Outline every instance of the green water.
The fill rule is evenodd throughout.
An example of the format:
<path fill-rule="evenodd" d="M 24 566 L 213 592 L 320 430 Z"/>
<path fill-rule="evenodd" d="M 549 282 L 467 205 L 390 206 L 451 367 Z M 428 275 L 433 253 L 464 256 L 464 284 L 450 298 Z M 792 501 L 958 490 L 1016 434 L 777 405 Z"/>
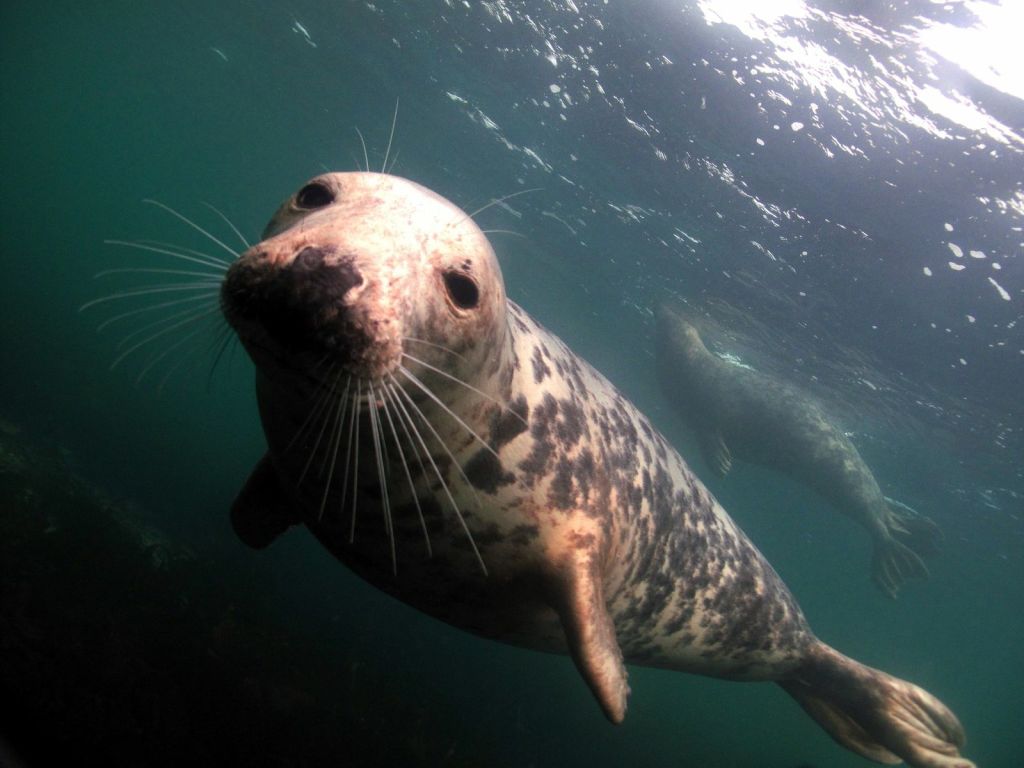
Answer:
<path fill-rule="evenodd" d="M 927 168 L 900 205 L 888 205 L 867 181 L 839 168 L 827 185 L 810 148 L 804 166 L 792 154 L 745 160 L 759 127 L 740 142 L 740 125 L 754 118 L 724 98 L 720 81 L 704 80 L 702 57 L 728 69 L 730 51 L 716 32 L 670 26 L 657 3 L 624 7 L 492 4 L 491 11 L 437 3 L 103 3 L 5 4 L 0 11 L 0 259 L 0 419 L 21 431 L 12 440 L 61 452 L 52 469 L 101 489 L 199 559 L 155 583 L 138 577 L 144 568 L 95 557 L 131 543 L 93 539 L 87 529 L 68 528 L 65 550 L 46 550 L 41 527 L 12 553 L 48 553 L 56 565 L 34 595 L 60 595 L 61 558 L 74 558 L 72 578 L 97 581 L 82 601 L 121 587 L 127 597 L 102 606 L 109 631 L 151 658 L 174 659 L 174 649 L 149 645 L 165 623 L 181 638 L 221 628 L 233 605 L 250 617 L 255 648 L 231 641 L 222 664 L 197 661 L 187 690 L 162 677 L 138 680 L 201 698 L 204 675 L 229 705 L 232 678 L 285 681 L 317 704 L 261 708 L 256 727 L 274 750 L 242 749 L 244 728 L 209 734 L 194 720 L 159 734 L 169 742 L 219 744 L 195 759 L 309 766 L 331 753 L 342 764 L 373 765 L 385 758 L 428 765 L 571 766 L 850 767 L 868 764 L 836 746 L 776 686 L 736 684 L 654 670 L 631 668 L 630 714 L 622 727 L 607 725 L 570 661 L 488 643 L 439 624 L 362 584 L 298 530 L 262 553 L 246 551 L 231 534 L 226 510 L 264 449 L 252 389 L 252 368 L 235 347 L 209 375 L 211 355 L 204 352 L 162 383 L 166 365 L 136 383 L 146 357 L 131 356 L 109 371 L 126 328 L 96 333 L 106 315 L 77 308 L 111 291 L 130 289 L 131 279 L 92 276 L 137 261 L 104 240 L 141 238 L 217 248 L 144 199 L 154 198 L 190 215 L 226 240 L 234 235 L 203 203 L 213 204 L 254 240 L 279 202 L 310 175 L 362 164 L 361 128 L 372 164 L 381 161 L 397 99 L 396 172 L 432 187 L 468 210 L 527 186 L 542 190 L 488 211 L 487 225 L 528 235 L 494 238 L 510 295 L 612 379 L 660 426 L 782 575 L 822 639 L 857 659 L 923 685 L 956 710 L 969 735 L 966 755 L 987 768 L 1018 765 L 1024 757 L 1024 608 L 1019 331 L 1006 325 L 1020 313 L 1020 265 L 1009 218 L 979 216 L 952 184 L 929 186 Z M 928 582 L 911 584 L 896 603 L 883 599 L 867 582 L 868 545 L 858 529 L 794 483 L 749 466 L 720 482 L 701 464 L 692 439 L 659 396 L 652 368 L 650 306 L 663 289 L 680 296 L 719 296 L 779 334 L 774 364 L 835 396 L 865 457 L 887 490 L 935 518 L 947 536 Z M 592 107 L 567 114 L 538 104 L 585 69 L 551 65 L 522 14 L 528 13 L 566 51 L 593 44 L 608 91 L 649 128 L 646 135 Z M 1006 260 L 995 275 L 1013 296 L 1003 303 L 984 279 L 942 295 L 905 249 L 908 240 L 933 243 L 947 260 L 942 220 Z M 782 235 L 717 174 L 688 172 L 703 159 L 734 166 L 769 204 L 806 212 L 807 228 Z M 58 721 L 27 729 L 24 709 L 0 731 L 13 743 L 62 730 Z M 1020 146 L 1009 146 L 990 178 L 999 189 L 1023 168 Z M 146 613 L 147 588 L 158 606 L 184 595 L 210 612 Z M 161 765 L 155 738 L 116 759 L 126 765 Z M 879 394 L 850 386 L 854 369 L 897 384 Z M 800 267 L 787 273 L 749 247 L 755 238 Z M 676 35 L 673 70 L 647 54 Z M 678 228 L 701 241 L 694 251 L 668 249 Z M 790 279 L 799 272 L 818 309 L 800 304 Z M 58 516 L 92 507 L 60 491 Z M 870 180 L 888 175 L 892 156 L 878 150 Z M 391 740 L 423 743 L 421 751 L 379 751 Z M 1020 101 L 1006 96 L 996 113 L 1020 117 Z M 930 318 L 957 329 L 939 338 L 928 335 Z M 0 564 L 7 597 L 20 577 Z M 798 248 L 822 255 L 815 265 L 798 261 Z M 306 732 L 290 720 L 297 710 L 314 723 Z M 964 324 L 961 297 L 980 321 Z M 686 101 L 683 119 L 669 108 L 670 99 Z"/>

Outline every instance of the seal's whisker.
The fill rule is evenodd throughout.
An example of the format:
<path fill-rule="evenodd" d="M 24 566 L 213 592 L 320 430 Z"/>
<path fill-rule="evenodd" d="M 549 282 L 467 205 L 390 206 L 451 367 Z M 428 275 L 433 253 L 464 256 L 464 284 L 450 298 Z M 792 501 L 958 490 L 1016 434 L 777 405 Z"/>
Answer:
<path fill-rule="evenodd" d="M 162 360 L 175 350 L 193 338 L 203 330 L 201 327 L 193 330 L 152 358 L 146 363 L 134 381 L 136 385 L 140 384 L 143 379 L 147 374 L 151 370 Z M 183 361 L 189 359 L 189 355 L 185 354 L 172 368 L 172 371 L 179 367 Z"/>
<path fill-rule="evenodd" d="M 321 520 L 322 518 L 336 466 L 338 451 L 341 439 L 341 424 L 343 419 L 343 415 L 348 406 L 347 391 L 347 386 L 346 390 L 338 404 L 337 409 L 338 413 L 334 429 L 332 433 L 333 443 L 333 447 L 327 479 L 325 483 L 324 490 L 319 509 L 317 519 Z"/>
<path fill-rule="evenodd" d="M 166 274 L 182 276 L 190 276 L 217 279 L 218 283 L 222 278 L 222 273 L 163 269 L 149 268 L 118 268 L 114 269 L 104 270 L 95 274 L 93 278 L 100 278 L 115 274 L 131 273 L 160 274 Z"/>
<path fill-rule="evenodd" d="M 317 437 L 297 480 L 296 487 L 300 486 L 309 470 L 316 455 L 318 450 L 327 426 L 331 419 L 331 413 L 334 409 L 335 401 L 330 399 L 335 393 L 338 381 L 337 380 L 328 388 L 328 398 L 326 402 L 330 403 L 326 413 L 322 414 L 324 417 L 317 435 Z M 339 407 L 341 403 L 336 403 Z"/>
<path fill-rule="evenodd" d="M 323 391 L 318 395 L 308 415 L 284 449 L 283 454 L 290 451 L 309 427 L 322 412 L 323 408 L 327 406 L 332 391 L 332 387 L 321 385 Z M 330 377 L 337 366 L 336 362 L 328 370 L 326 374 L 326 378 Z"/>
<path fill-rule="evenodd" d="M 323 477 L 325 472 L 328 468 L 328 461 L 332 461 L 336 460 L 336 456 L 343 426 L 344 416 L 349 406 L 349 402 L 346 391 L 338 401 L 337 399 L 337 406 L 336 419 L 327 442 L 325 452 L 321 459 L 317 477 Z M 335 460 L 331 458 L 329 446 L 334 445 Z M 337 380 L 340 381 L 340 373 Z M 333 471 L 333 466 L 330 471 Z"/>
<path fill-rule="evenodd" d="M 198 321 L 206 317 L 219 311 L 219 307 L 214 307 L 199 314 L 185 318 L 147 337 L 133 345 L 121 353 L 110 366 L 111 371 L 121 362 L 135 351 L 147 344 L 181 327 Z"/>
<path fill-rule="evenodd" d="M 193 349 L 192 351 L 182 354 L 177 362 L 174 363 L 164 374 L 157 386 L 157 393 L 161 394 L 167 382 L 175 372 L 184 366 L 187 362 L 199 360 L 202 354 L 202 350 Z M 197 333 L 202 329 L 197 329 Z M 219 336 L 223 337 L 223 333 Z"/>
<path fill-rule="evenodd" d="M 156 206 L 164 210 L 174 216 L 202 234 L 229 253 L 235 258 L 239 255 L 238 252 L 231 248 L 205 229 L 174 209 L 159 201 L 148 198 L 143 200 L 144 203 Z"/>
<path fill-rule="evenodd" d="M 480 231 L 484 234 L 505 234 L 520 237 L 526 238 L 526 236 L 521 233 L 515 231 L 503 229 L 488 229 Z"/>
<path fill-rule="evenodd" d="M 181 318 L 186 317 L 199 317 L 205 314 L 208 314 L 207 310 L 215 306 L 213 302 L 212 302 L 195 307 L 191 307 L 155 321 L 146 324 L 132 332 L 127 334 L 115 347 L 115 351 L 120 351 L 140 336 L 170 323 L 174 323 Z"/>
<path fill-rule="evenodd" d="M 205 253 L 158 241 L 143 240 L 131 241 L 112 239 L 102 241 L 108 245 L 114 245 L 173 257 L 189 262 L 211 267 L 223 272 L 229 267 L 229 262 Z"/>
<path fill-rule="evenodd" d="M 398 98 L 396 98 L 396 103 L 394 111 L 390 134 L 382 166 L 381 173 L 386 173 L 387 165 L 396 125 L 399 102 Z"/>
<path fill-rule="evenodd" d="M 356 523 L 358 492 L 358 470 L 359 448 L 359 427 L 360 421 L 358 417 L 361 410 L 361 379 L 357 379 L 357 386 L 356 397 L 354 401 L 354 439 L 352 443 L 353 469 L 352 479 L 353 483 L 352 506 L 349 544 L 354 543 Z"/>
<path fill-rule="evenodd" d="M 465 429 L 485 448 L 493 455 L 500 460 L 500 457 L 494 449 L 485 441 L 460 417 L 445 404 L 417 377 L 413 374 L 404 366 L 399 366 L 399 371 L 421 390 L 454 419 Z M 475 389 L 469 385 L 465 384 L 469 389 Z"/>
<path fill-rule="evenodd" d="M 448 353 L 464 361 L 465 357 L 445 346 L 432 342 L 408 336 L 403 336 L 401 340 L 414 342 L 439 349 Z"/>
<path fill-rule="evenodd" d="M 211 294 L 216 294 L 219 287 L 219 282 L 205 281 L 207 282 L 174 284 L 136 290 L 119 292 L 92 300 L 82 305 L 78 311 L 83 311 L 91 307 L 106 302 L 140 296 L 150 295 L 173 292 L 206 290 Z"/>
<path fill-rule="evenodd" d="M 382 385 L 381 389 L 384 394 L 384 411 L 396 445 L 401 463 L 403 467 L 425 539 L 428 557 L 432 557 L 432 548 L 427 527 L 416 490 L 415 483 L 412 477 L 402 444 L 394 424 L 395 419 L 400 424 L 408 444 L 416 454 L 417 461 L 420 467 L 421 476 L 425 476 L 425 469 L 418 452 L 412 442 L 411 437 L 400 413 L 396 410 L 393 421 L 391 412 L 392 408 L 396 408 L 393 401 L 393 395 L 387 387 Z M 390 400 L 391 407 L 386 406 Z"/>
<path fill-rule="evenodd" d="M 201 301 L 212 301 L 210 296 L 204 294 L 161 303 L 136 309 L 119 314 L 109 318 L 97 326 L 97 332 L 101 332 L 114 323 L 120 320 L 140 314 L 192 302 Z"/>
<path fill-rule="evenodd" d="M 526 425 L 526 420 L 519 414 L 514 411 L 506 404 L 501 402 L 493 397 L 453 375 L 413 356 L 403 352 L 403 356 L 415 362 L 476 393 L 512 414 Z"/>
<path fill-rule="evenodd" d="M 128 242 L 149 247 L 166 249 L 172 253 L 168 255 L 187 255 L 207 260 L 213 262 L 225 270 L 230 266 L 231 262 L 221 257 L 215 256 L 210 253 L 176 243 L 148 238 L 137 238 Z"/>
<path fill-rule="evenodd" d="M 243 244 L 246 249 L 251 248 L 250 244 L 240 231 L 226 215 L 213 205 L 207 202 L 202 202 L 203 205 L 211 210 L 219 216 L 231 229 Z"/>
<path fill-rule="evenodd" d="M 369 172 L 370 165 L 369 163 L 367 150 L 364 138 L 361 132 L 358 127 L 355 127 L 355 131 L 359 137 L 360 141 L 363 151 L 365 164 L 364 168 L 365 172 Z M 357 165 L 358 168 L 358 162 Z"/>
<path fill-rule="evenodd" d="M 474 217 L 488 208 L 512 198 L 528 193 L 536 191 L 540 191 L 541 188 L 531 188 L 522 190 L 494 199 L 470 213 L 450 226 L 457 226 L 469 219 L 473 219 Z"/>
<path fill-rule="evenodd" d="M 422 410 L 405 390 L 399 386 L 397 380 L 391 376 L 393 382 L 410 407 L 427 427 L 449 457 L 461 477 L 466 482 L 466 487 L 473 495 L 478 507 L 482 506 L 476 489 L 469 479 L 465 471 L 447 444 L 437 431 L 433 424 L 426 417 Z"/>
<path fill-rule="evenodd" d="M 222 319 L 222 325 L 217 338 L 213 343 L 216 350 L 210 368 L 207 378 L 207 387 L 212 380 L 216 370 L 225 352 L 233 342 L 238 343 L 238 338 L 233 332 L 232 328 Z"/>
<path fill-rule="evenodd" d="M 382 426 L 372 381 L 368 382 L 370 409 L 370 419 L 372 435 L 378 472 L 379 485 L 381 491 L 386 530 L 389 540 L 393 575 L 397 576 L 397 563 L 393 522 L 388 491 L 388 484 L 385 477 L 385 470 L 384 459 L 381 445 L 383 441 Z"/>
<path fill-rule="evenodd" d="M 397 163 L 400 152 L 400 150 L 396 150 L 396 152 L 392 160 L 390 165 L 385 172 L 389 174 L 393 172 L 394 168 Z"/>
<path fill-rule="evenodd" d="M 348 494 L 349 475 L 352 464 L 355 459 L 353 451 L 354 433 L 357 434 L 360 406 L 358 396 L 352 401 L 347 432 L 348 434 L 346 450 L 346 456 L 340 502 L 340 508 L 343 515 L 345 502 Z M 355 507 L 355 496 L 358 488 L 353 487 L 353 516 Z M 346 390 L 351 383 L 351 375 L 349 375 Z M 354 522 L 350 536 L 354 537 Z M 354 483 L 357 483 L 357 478 L 353 477 Z M 357 444 L 354 450 L 358 450 Z"/>
<path fill-rule="evenodd" d="M 406 399 L 409 404 L 415 408 L 415 405 L 409 396 L 397 382 L 393 375 L 389 374 L 391 381 L 389 387 L 396 403 L 404 414 L 408 424 L 416 437 L 442 488 L 453 509 L 460 524 L 465 533 L 478 562 L 485 576 L 488 575 L 488 571 L 472 535 L 459 507 L 426 444 L 419 430 L 401 400 L 399 394 Z M 429 428 L 433 431 L 433 428 L 420 412 L 420 417 Z M 435 436 L 447 452 L 447 447 L 434 432 Z M 453 464 L 461 471 L 460 465 L 452 458 Z"/>

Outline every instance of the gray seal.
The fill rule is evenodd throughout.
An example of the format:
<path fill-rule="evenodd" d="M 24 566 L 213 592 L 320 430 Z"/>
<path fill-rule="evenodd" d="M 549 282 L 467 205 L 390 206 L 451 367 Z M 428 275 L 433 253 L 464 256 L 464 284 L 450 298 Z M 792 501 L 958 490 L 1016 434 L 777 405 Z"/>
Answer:
<path fill-rule="evenodd" d="M 469 215 L 423 186 L 385 174 L 337 173 L 312 178 L 277 211 L 261 242 L 243 253 L 227 272 L 220 294 L 224 313 L 256 365 L 256 391 L 268 449 L 231 508 L 235 530 L 250 546 L 264 547 L 291 525 L 303 523 L 334 556 L 374 586 L 431 616 L 478 635 L 531 649 L 569 654 L 611 722 L 624 719 L 628 693 L 626 662 L 742 680 L 775 680 L 842 745 L 873 759 L 931 768 L 969 768 L 973 763 L 958 757 L 964 734 L 956 716 L 923 689 L 851 660 L 816 639 L 781 579 L 649 421 L 609 382 L 507 297 L 491 244 Z"/>
<path fill-rule="evenodd" d="M 721 478 L 729 473 L 735 458 L 783 473 L 814 490 L 838 510 L 866 528 L 874 545 L 870 572 L 876 585 L 893 599 L 907 578 L 929 576 L 923 558 L 936 554 L 941 534 L 934 522 L 910 508 L 885 497 L 874 476 L 849 438 L 833 423 L 818 404 L 792 386 L 754 370 L 729 362 L 708 350 L 698 332 L 680 309 L 666 303 L 657 310 L 657 370 L 663 393 L 696 434 L 706 463 Z"/>

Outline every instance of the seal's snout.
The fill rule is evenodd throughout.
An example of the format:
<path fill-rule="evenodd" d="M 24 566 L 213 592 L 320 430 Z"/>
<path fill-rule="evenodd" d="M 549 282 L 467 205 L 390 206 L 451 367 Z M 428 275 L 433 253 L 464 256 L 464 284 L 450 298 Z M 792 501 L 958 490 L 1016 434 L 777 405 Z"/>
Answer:
<path fill-rule="evenodd" d="M 222 289 L 222 302 L 225 314 L 244 342 L 250 341 L 259 346 L 267 346 L 287 355 L 310 353 L 328 353 L 344 367 L 361 371 L 375 369 L 385 328 L 373 317 L 372 309 L 364 299 L 375 282 L 364 274 L 357 256 L 331 244 L 311 244 L 307 241 L 287 250 L 281 248 L 281 243 L 261 244 L 245 254 L 230 268 Z"/>
<path fill-rule="evenodd" d="M 323 265 L 324 257 L 324 250 L 318 247 L 306 246 L 294 257 L 293 266 L 300 269 L 314 269 Z"/>

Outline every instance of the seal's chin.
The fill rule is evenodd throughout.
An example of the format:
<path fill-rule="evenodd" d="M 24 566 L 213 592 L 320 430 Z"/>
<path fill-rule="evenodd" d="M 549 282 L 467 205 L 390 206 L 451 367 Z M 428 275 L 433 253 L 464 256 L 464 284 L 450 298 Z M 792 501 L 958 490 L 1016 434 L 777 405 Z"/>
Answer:
<path fill-rule="evenodd" d="M 309 377 L 326 384 L 335 379 L 379 381 L 390 379 L 401 367 L 401 351 L 387 359 L 381 356 L 376 348 L 358 355 L 353 350 L 338 344 L 321 345 L 305 340 L 301 343 L 290 343 L 281 339 L 279 334 L 271 333 L 259 323 L 232 322 L 238 337 L 253 363 L 260 371 L 272 377 L 279 375 Z M 391 346 L 379 343 L 378 347 Z"/>

